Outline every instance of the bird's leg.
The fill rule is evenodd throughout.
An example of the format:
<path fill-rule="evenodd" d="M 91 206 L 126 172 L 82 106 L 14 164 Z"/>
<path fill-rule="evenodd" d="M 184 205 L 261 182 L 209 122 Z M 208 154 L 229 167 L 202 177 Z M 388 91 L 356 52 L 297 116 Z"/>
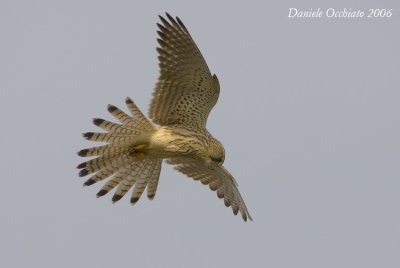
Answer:
<path fill-rule="evenodd" d="M 143 159 L 145 156 L 145 152 L 142 150 L 144 149 L 149 145 L 147 144 L 136 144 L 131 147 L 129 152 L 128 155 L 132 157 L 138 158 L 139 159 Z"/>

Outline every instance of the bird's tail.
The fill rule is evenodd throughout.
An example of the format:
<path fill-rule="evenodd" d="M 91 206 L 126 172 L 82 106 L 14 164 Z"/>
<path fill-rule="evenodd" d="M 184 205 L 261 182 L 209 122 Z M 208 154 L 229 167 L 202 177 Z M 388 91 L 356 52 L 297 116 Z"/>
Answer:
<path fill-rule="evenodd" d="M 130 200 L 132 204 L 136 203 L 139 199 L 147 186 L 147 195 L 149 199 L 153 199 L 156 193 L 161 167 L 162 159 L 152 159 L 138 158 L 132 155 L 132 146 L 136 141 L 139 136 L 155 130 L 155 126 L 147 119 L 130 98 L 126 98 L 126 103 L 132 115 L 130 116 L 115 106 L 109 105 L 108 110 L 120 123 L 114 123 L 103 119 L 97 118 L 93 119 L 94 124 L 107 132 L 100 133 L 89 132 L 82 134 L 85 138 L 92 141 L 105 142 L 106 144 L 101 146 L 80 150 L 77 154 L 82 157 L 94 157 L 76 167 L 81 170 L 78 175 L 82 177 L 91 174 L 91 176 L 83 185 L 88 186 L 108 178 L 108 180 L 97 194 L 97 197 L 103 196 L 116 187 L 117 188 L 112 199 L 113 203 L 119 200 L 134 186 Z"/>

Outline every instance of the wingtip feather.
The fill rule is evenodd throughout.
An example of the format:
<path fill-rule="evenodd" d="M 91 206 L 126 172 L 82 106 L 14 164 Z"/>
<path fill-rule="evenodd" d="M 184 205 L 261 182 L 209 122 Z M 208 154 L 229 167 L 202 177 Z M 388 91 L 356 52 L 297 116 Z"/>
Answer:
<path fill-rule="evenodd" d="M 112 198 L 112 202 L 114 203 L 120 200 L 123 196 L 122 195 L 114 194 Z"/>
<path fill-rule="evenodd" d="M 79 156 L 84 157 L 86 156 L 89 150 L 87 149 L 83 149 L 78 152 L 77 153 Z"/>
<path fill-rule="evenodd" d="M 107 110 L 111 113 L 113 113 L 115 110 L 119 109 L 115 106 L 110 104 L 107 106 Z"/>
<path fill-rule="evenodd" d="M 99 118 L 93 118 L 93 120 L 92 120 L 94 125 L 99 126 L 106 120 Z"/>
<path fill-rule="evenodd" d="M 134 104 L 134 103 L 131 98 L 127 97 L 125 99 L 126 104 Z"/>
<path fill-rule="evenodd" d="M 100 197 L 103 196 L 108 193 L 108 191 L 103 189 L 99 191 L 96 195 L 96 197 Z"/>
<path fill-rule="evenodd" d="M 94 133 L 92 132 L 87 132 L 82 134 L 85 139 L 91 139 L 89 138 L 93 137 Z"/>
<path fill-rule="evenodd" d="M 137 197 L 133 197 L 130 199 L 130 203 L 133 205 L 140 199 Z"/>
<path fill-rule="evenodd" d="M 82 169 L 81 171 L 80 169 L 79 176 L 82 177 L 83 177 L 89 174 L 88 170 L 84 169 Z"/>
<path fill-rule="evenodd" d="M 96 181 L 92 179 L 88 179 L 88 180 L 84 182 L 83 186 L 89 186 L 95 183 Z"/>
<path fill-rule="evenodd" d="M 80 169 L 85 168 L 87 164 L 88 163 L 84 162 L 82 163 L 81 163 L 75 168 Z"/>

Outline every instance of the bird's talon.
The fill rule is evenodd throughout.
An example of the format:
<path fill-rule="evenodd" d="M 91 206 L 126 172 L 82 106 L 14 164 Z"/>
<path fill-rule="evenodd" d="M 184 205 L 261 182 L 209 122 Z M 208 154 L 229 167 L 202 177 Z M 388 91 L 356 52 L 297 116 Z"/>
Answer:
<path fill-rule="evenodd" d="M 143 152 L 137 151 L 144 148 L 146 146 L 142 144 L 139 145 L 136 145 L 132 147 L 132 150 L 127 154 L 131 157 L 137 158 L 139 159 L 143 159 L 145 157 L 145 153 Z"/>
<path fill-rule="evenodd" d="M 144 144 L 136 144 L 138 145 L 134 145 L 133 148 L 132 146 L 133 150 L 138 150 L 143 149 L 148 145 Z"/>

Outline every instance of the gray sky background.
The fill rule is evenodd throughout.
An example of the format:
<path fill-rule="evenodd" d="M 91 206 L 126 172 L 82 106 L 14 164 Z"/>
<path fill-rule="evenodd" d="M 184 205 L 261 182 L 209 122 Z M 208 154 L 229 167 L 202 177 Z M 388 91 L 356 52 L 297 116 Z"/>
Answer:
<path fill-rule="evenodd" d="M 0 158 L 1 182 L 0 267 L 305 267 L 310 268 L 349 267 L 400 267 L 400 140 L 400 60 L 399 47 L 400 5 L 398 1 L 316 1 L 247 1 L 152 1 L 144 5 L 131 1 L 4 1 L 0 2 L 0 117 L 1 121 Z M 124 109 L 124 98 L 129 95 L 146 113 L 158 72 L 156 53 L 156 23 L 165 10 L 182 19 L 200 48 L 212 72 L 218 75 L 221 86 L 220 100 L 209 118 L 208 128 L 224 145 L 227 153 L 225 165 L 237 180 L 254 222 L 246 223 L 233 215 L 209 189 L 164 165 L 156 198 L 153 202 L 144 197 L 133 208 L 126 197 L 112 206 L 110 194 L 100 199 L 94 197 L 101 185 L 83 188 L 75 166 L 82 161 L 76 154 L 78 150 L 95 145 L 81 138 L 81 132 L 97 130 L 90 121 L 92 117 L 112 118 L 105 109 L 108 102 Z M 288 7 L 311 8 L 393 9 L 393 17 L 384 19 L 287 19 Z"/>

